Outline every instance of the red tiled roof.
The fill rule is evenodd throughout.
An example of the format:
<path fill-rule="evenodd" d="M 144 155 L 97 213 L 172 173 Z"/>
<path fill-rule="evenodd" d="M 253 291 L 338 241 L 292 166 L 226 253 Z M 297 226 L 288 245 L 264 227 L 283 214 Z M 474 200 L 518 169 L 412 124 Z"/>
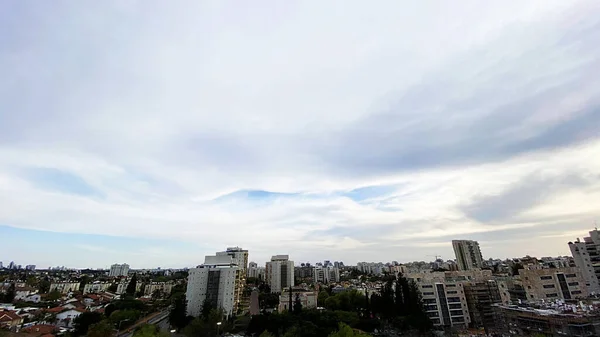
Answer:
<path fill-rule="evenodd" d="M 3 310 L 5 311 L 0 311 L 0 321 L 11 321 L 21 319 L 21 315 L 20 317 L 15 311 Z"/>
<path fill-rule="evenodd" d="M 64 308 L 60 306 L 52 308 L 46 310 L 47 312 L 54 313 L 59 313 L 64 310 Z"/>
<path fill-rule="evenodd" d="M 97 295 L 92 294 L 88 294 L 83 297 L 86 297 L 90 298 L 94 300 L 98 300 L 100 297 Z"/>
<path fill-rule="evenodd" d="M 39 324 L 41 325 L 35 325 L 22 329 L 22 331 L 29 333 L 33 333 L 39 336 L 45 336 L 50 335 L 48 336 L 53 336 L 52 333 L 53 332 L 58 329 L 55 326 L 51 325 L 43 324 Z"/>

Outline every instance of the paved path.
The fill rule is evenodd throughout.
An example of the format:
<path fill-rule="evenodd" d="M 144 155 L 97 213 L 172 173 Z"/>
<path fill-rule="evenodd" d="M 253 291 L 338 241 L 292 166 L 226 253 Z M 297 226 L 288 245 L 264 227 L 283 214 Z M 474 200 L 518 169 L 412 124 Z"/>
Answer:
<path fill-rule="evenodd" d="M 260 314 L 259 299 L 259 293 L 257 290 L 253 290 L 250 297 L 250 315 L 256 315 Z"/>
<path fill-rule="evenodd" d="M 128 337 L 132 336 L 135 329 L 140 326 L 144 324 L 154 324 L 168 317 L 168 310 L 166 311 L 156 312 L 149 315 L 139 320 L 133 325 L 129 327 L 125 330 L 118 334 L 118 337 Z"/>

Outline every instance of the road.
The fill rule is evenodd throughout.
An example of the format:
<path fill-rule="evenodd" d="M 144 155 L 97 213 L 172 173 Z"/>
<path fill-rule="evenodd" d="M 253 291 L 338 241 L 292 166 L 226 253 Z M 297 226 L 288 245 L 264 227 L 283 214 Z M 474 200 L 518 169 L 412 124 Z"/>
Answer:
<path fill-rule="evenodd" d="M 168 321 L 168 317 L 169 313 L 168 309 L 157 313 L 153 313 L 141 319 L 133 325 L 129 327 L 126 331 L 121 332 L 117 337 L 131 337 L 135 329 L 141 325 L 146 324 L 159 324 L 164 321 Z M 167 330 L 168 328 L 168 322 L 167 324 Z"/>
<path fill-rule="evenodd" d="M 250 315 L 256 315 L 260 314 L 259 299 L 259 293 L 257 290 L 253 290 L 250 297 Z"/>

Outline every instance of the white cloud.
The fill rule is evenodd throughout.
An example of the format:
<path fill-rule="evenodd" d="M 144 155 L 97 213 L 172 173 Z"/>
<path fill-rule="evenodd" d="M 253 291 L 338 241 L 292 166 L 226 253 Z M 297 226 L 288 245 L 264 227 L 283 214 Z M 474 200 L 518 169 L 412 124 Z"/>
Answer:
<path fill-rule="evenodd" d="M 548 233 L 527 247 L 546 255 L 566 253 L 566 245 L 551 248 L 543 238 L 558 238 L 551 225 L 568 217 L 577 222 L 593 218 L 599 194 L 598 88 L 599 33 L 594 29 L 600 9 L 595 1 L 507 1 L 483 4 L 477 1 L 448 4 L 429 2 L 390 2 L 365 7 L 363 2 L 325 3 L 272 3 L 246 8 L 238 3 L 192 3 L 157 7 L 135 2 L 97 5 L 93 8 L 56 6 L 40 19 L 41 8 L 23 8 L 23 21 L 5 23 L 20 34 L 0 48 L 0 70 L 9 81 L 0 88 L 0 214 L 0 224 L 33 229 L 201 242 L 209 248 L 237 244 L 256 252 L 254 259 L 263 260 L 274 254 L 290 252 L 297 261 L 336 258 L 350 261 L 423 259 L 443 240 L 489 233 L 485 255 L 506 256 L 522 253 L 501 243 L 503 233 L 528 229 Z M 99 193 L 93 197 L 43 189 L 23 172 L 32 168 L 54 168 L 82 179 Z M 221 203 L 210 200 L 240 190 L 263 190 L 272 192 L 311 193 L 318 198 L 293 197 L 264 201 L 243 199 Z M 374 185 L 395 185 L 396 190 L 356 203 L 343 192 Z M 550 180 L 579 176 L 585 183 L 573 186 L 563 182 L 547 190 L 542 184 L 526 185 L 529 179 Z M 502 198 L 527 185 L 528 197 L 520 208 Z M 481 220 L 472 215 L 502 206 L 502 219 Z"/>

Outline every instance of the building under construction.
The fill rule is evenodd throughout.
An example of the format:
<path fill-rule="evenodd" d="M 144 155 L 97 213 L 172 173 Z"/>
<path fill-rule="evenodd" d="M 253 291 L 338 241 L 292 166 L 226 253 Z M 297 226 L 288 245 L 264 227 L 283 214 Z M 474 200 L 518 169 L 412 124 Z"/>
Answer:
<path fill-rule="evenodd" d="M 512 305 L 502 305 L 496 304 L 494 307 L 496 326 L 495 332 L 505 336 L 526 336 L 531 335 L 560 336 L 564 337 L 569 336 L 577 337 L 592 336 L 600 336 L 600 313 L 596 311 L 578 312 L 559 311 L 554 309 L 544 309 Z"/>

